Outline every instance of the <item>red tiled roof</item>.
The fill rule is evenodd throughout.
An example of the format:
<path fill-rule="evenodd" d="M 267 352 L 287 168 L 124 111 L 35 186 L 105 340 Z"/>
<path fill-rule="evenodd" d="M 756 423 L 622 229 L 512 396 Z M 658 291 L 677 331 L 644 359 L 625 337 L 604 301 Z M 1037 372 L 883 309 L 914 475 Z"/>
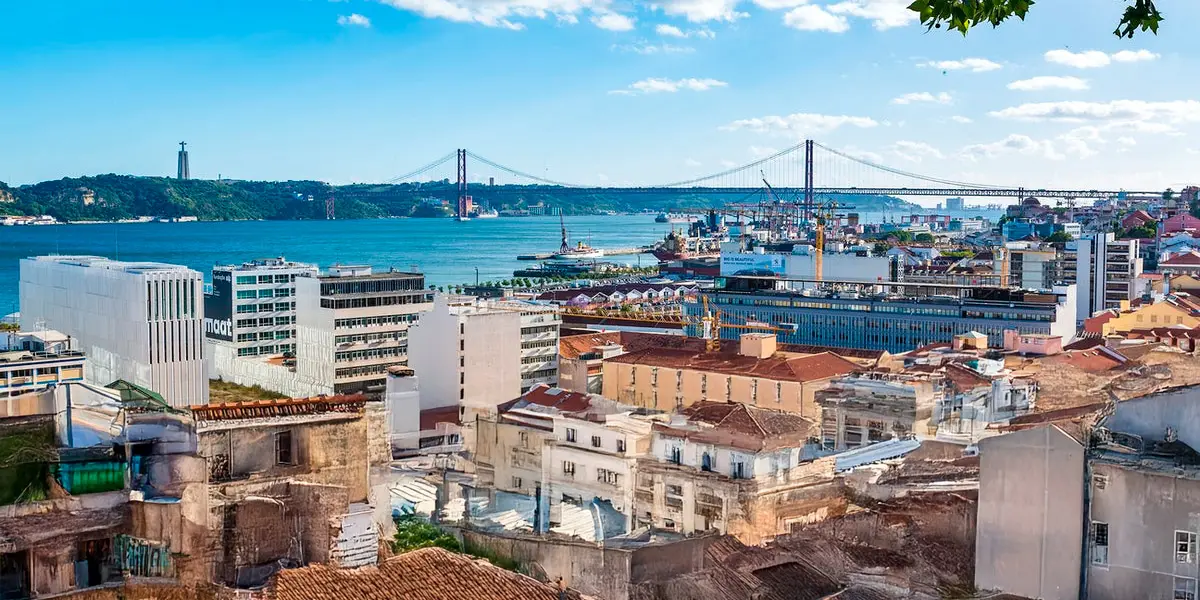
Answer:
<path fill-rule="evenodd" d="M 814 422 L 793 413 L 764 409 L 736 402 L 701 401 L 679 411 L 691 422 L 706 424 L 712 426 L 695 430 L 658 423 L 654 427 L 656 431 L 672 436 L 681 437 L 702 443 L 731 446 L 754 451 L 803 446 L 816 426 Z"/>
<path fill-rule="evenodd" d="M 1159 262 L 1160 268 L 1166 266 L 1195 266 L 1200 265 L 1200 253 L 1193 250 L 1188 252 L 1172 256 L 1165 260 Z"/>
<path fill-rule="evenodd" d="M 436 429 L 437 425 L 441 423 L 446 423 L 459 424 L 459 406 L 450 406 L 425 410 L 420 412 L 419 420 L 420 422 L 420 431 L 430 431 Z"/>
<path fill-rule="evenodd" d="M 342 569 L 324 564 L 316 564 L 301 568 L 281 570 L 274 579 L 268 597 L 275 600 L 556 600 L 560 597 L 557 587 L 467 556 L 432 547 L 413 551 L 390 558 L 375 566 L 352 569 Z M 581 598 L 577 592 L 569 591 L 566 596 L 573 600 Z"/>
<path fill-rule="evenodd" d="M 1135 339 L 1146 338 L 1171 339 L 1200 339 L 1200 327 L 1191 328 L 1181 327 L 1155 327 L 1157 328 L 1136 329 L 1127 333 L 1127 337 Z"/>
<path fill-rule="evenodd" d="M 600 332 L 582 335 L 560 337 L 560 344 L 559 353 L 562 358 L 569 359 L 578 359 L 580 355 L 594 351 L 595 347 L 621 343 L 621 332 Z"/>
<path fill-rule="evenodd" d="M 946 366 L 945 373 L 947 377 L 958 391 L 963 392 L 971 390 L 980 387 L 990 387 L 992 380 L 982 375 L 973 369 L 957 363 L 951 363 Z"/>
<path fill-rule="evenodd" d="M 1063 347 L 1063 351 L 1080 350 L 1085 350 L 1105 345 L 1104 339 L 1099 337 L 1084 337 Z"/>
<path fill-rule="evenodd" d="M 1084 320 L 1084 331 L 1089 334 L 1100 335 L 1103 333 L 1103 325 L 1109 321 L 1117 317 L 1117 311 L 1109 309 L 1097 315 Z"/>
<path fill-rule="evenodd" d="M 543 384 L 537 384 L 516 400 L 500 405 L 499 412 L 505 412 L 518 402 L 523 401 L 545 407 L 552 407 L 564 412 L 576 412 L 586 410 L 591 406 L 591 397 L 587 394 L 569 391 Z"/>
<path fill-rule="evenodd" d="M 763 359 L 746 356 L 730 351 L 710 353 L 658 348 L 632 352 L 608 359 L 608 361 L 625 364 L 643 365 L 711 372 L 784 381 L 809 382 L 847 374 L 860 369 L 859 365 L 830 352 L 824 352 L 807 356 L 792 356 L 782 353 Z"/>
<path fill-rule="evenodd" d="M 1049 362 L 1068 364 L 1087 372 L 1096 373 L 1110 370 L 1121 365 L 1122 361 L 1114 357 L 1103 348 L 1099 347 L 1089 350 L 1066 352 L 1049 358 Z"/>

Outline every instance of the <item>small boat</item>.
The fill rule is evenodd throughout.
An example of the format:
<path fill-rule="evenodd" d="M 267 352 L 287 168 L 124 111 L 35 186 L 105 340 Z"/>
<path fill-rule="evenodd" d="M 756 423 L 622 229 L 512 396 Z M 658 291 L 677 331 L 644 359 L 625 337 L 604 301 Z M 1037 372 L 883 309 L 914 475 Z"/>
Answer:
<path fill-rule="evenodd" d="M 458 216 L 454 219 L 458 222 L 466 222 L 471 220 L 471 218 L 467 216 Z"/>
<path fill-rule="evenodd" d="M 484 209 L 474 214 L 473 217 L 477 219 L 482 219 L 497 218 L 500 214 L 494 209 Z"/>

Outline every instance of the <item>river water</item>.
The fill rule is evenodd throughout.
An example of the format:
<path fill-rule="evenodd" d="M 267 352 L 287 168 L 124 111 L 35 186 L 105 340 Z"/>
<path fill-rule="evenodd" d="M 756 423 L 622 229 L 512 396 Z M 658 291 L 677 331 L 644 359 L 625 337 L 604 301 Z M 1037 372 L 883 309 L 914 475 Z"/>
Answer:
<path fill-rule="evenodd" d="M 239 263 L 259 258 L 283 256 L 291 260 L 314 263 L 324 268 L 334 264 L 366 264 L 377 268 L 416 269 L 426 274 L 428 284 L 444 286 L 475 282 L 477 267 L 480 282 L 510 278 L 514 270 L 534 264 L 516 259 L 518 255 L 557 251 L 561 241 L 558 217 L 500 218 L 456 222 L 451 219 L 389 219 L 346 221 L 291 221 L 81 224 L 46 226 L 0 227 L 0 311 L 0 315 L 18 311 L 19 259 L 44 254 L 97 255 L 131 261 L 154 261 L 185 265 L 201 272 L 208 278 L 214 265 Z M 654 222 L 654 214 L 614 216 L 575 216 L 564 219 L 572 241 L 583 240 L 600 249 L 640 247 L 665 237 L 672 225 Z M 607 261 L 633 265 L 656 263 L 651 255 L 606 257 Z M 883 215 L 862 214 L 864 223 L 879 220 Z"/>

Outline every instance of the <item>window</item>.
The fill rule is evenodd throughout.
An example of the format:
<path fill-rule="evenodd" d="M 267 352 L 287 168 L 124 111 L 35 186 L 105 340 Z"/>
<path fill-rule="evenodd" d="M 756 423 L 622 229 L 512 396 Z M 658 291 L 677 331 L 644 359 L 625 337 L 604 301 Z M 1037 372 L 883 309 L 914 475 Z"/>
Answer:
<path fill-rule="evenodd" d="M 1108 475 L 1093 475 L 1093 486 L 1095 490 L 1099 491 L 1105 489 L 1108 481 Z"/>
<path fill-rule="evenodd" d="M 262 275 L 264 276 L 259 276 L 257 282 L 260 284 L 270 284 L 273 280 L 273 276 L 269 275 Z"/>
<path fill-rule="evenodd" d="M 1176 562 L 1190 564 L 1196 561 L 1197 538 L 1197 534 L 1193 532 L 1177 530 L 1175 533 Z"/>
<path fill-rule="evenodd" d="M 1196 600 L 1197 588 L 1197 584 L 1196 579 L 1184 577 L 1174 577 L 1174 587 L 1173 600 Z"/>
<path fill-rule="evenodd" d="M 280 465 L 289 465 L 293 464 L 292 442 L 292 435 L 290 430 L 286 430 L 275 433 L 275 442 L 276 462 Z"/>
<path fill-rule="evenodd" d="M 520 443 L 521 448 L 529 448 L 529 437 L 528 432 L 523 431 L 519 433 Z"/>
<path fill-rule="evenodd" d="M 512 488 L 523 488 L 523 482 L 521 477 L 513 476 L 512 479 Z"/>
<path fill-rule="evenodd" d="M 668 461 L 677 464 L 681 464 L 682 452 L 680 446 L 673 446 L 668 449 Z"/>
<path fill-rule="evenodd" d="M 591 437 L 591 441 L 592 447 L 599 448 L 602 446 L 602 441 L 600 436 L 595 435 Z"/>
<path fill-rule="evenodd" d="M 575 463 L 568 461 L 563 461 L 563 473 L 573 477 L 575 473 Z"/>
<path fill-rule="evenodd" d="M 255 276 L 237 276 L 236 281 L 237 285 L 253 285 L 257 282 Z"/>
<path fill-rule="evenodd" d="M 573 428 L 566 428 L 566 438 L 568 442 L 576 442 L 577 438 L 577 431 Z"/>
<path fill-rule="evenodd" d="M 732 466 L 732 471 L 731 476 L 735 479 L 741 479 L 745 478 L 745 467 L 744 463 L 740 462 L 735 462 Z"/>
<path fill-rule="evenodd" d="M 619 474 L 616 472 L 601 468 L 597 469 L 597 481 L 606 484 L 615 486 L 619 485 Z"/>
<path fill-rule="evenodd" d="M 665 486 L 666 495 L 670 496 L 681 497 L 683 496 L 683 490 L 681 485 L 675 485 L 669 484 Z"/>
<path fill-rule="evenodd" d="M 622 453 L 626 452 L 626 443 L 624 439 L 616 439 L 616 446 L 617 452 Z"/>
<path fill-rule="evenodd" d="M 1109 532 L 1107 523 L 1097 522 L 1092 522 L 1091 527 L 1091 562 L 1095 565 L 1108 565 L 1108 540 Z"/>
<path fill-rule="evenodd" d="M 238 290 L 236 294 L 236 298 L 240 300 L 253 299 L 257 298 L 255 290 Z"/>
<path fill-rule="evenodd" d="M 269 289 L 259 289 L 258 292 L 258 298 L 270 298 L 274 296 L 273 290 Z"/>
<path fill-rule="evenodd" d="M 730 401 L 732 398 L 732 377 L 727 375 L 725 382 L 725 396 L 727 401 Z"/>

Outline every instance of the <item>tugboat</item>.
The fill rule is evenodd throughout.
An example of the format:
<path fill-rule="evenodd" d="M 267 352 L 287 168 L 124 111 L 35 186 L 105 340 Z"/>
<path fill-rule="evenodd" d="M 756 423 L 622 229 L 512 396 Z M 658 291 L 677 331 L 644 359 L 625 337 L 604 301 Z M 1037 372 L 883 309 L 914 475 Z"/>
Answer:
<path fill-rule="evenodd" d="M 574 248 L 568 243 L 568 234 L 562 214 L 560 211 L 561 243 L 559 251 L 553 255 L 553 259 L 571 259 L 600 258 L 604 256 L 603 250 L 597 249 L 591 247 L 583 241 L 578 242 Z"/>

